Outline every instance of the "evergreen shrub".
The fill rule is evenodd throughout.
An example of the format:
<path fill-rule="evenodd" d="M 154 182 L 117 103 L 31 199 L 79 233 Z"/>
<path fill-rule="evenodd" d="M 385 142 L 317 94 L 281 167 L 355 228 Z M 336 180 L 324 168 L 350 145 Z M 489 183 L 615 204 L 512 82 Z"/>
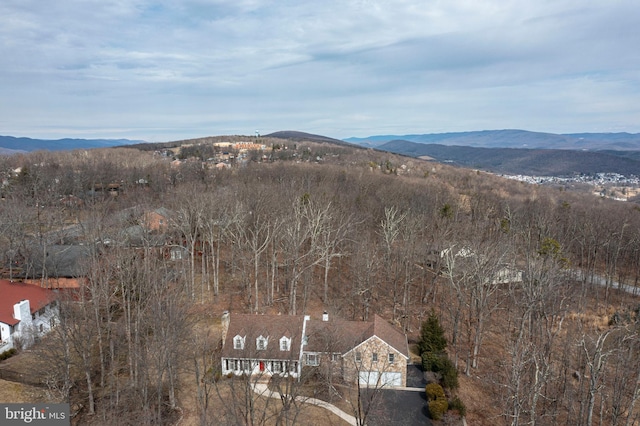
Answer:
<path fill-rule="evenodd" d="M 431 401 L 434 400 L 441 398 L 445 398 L 445 394 L 443 388 L 439 384 L 435 383 L 431 383 L 426 385 L 425 389 L 427 400 Z"/>
<path fill-rule="evenodd" d="M 440 420 L 446 412 L 448 408 L 448 403 L 446 398 L 439 398 L 429 402 L 428 406 L 430 415 L 433 420 Z"/>

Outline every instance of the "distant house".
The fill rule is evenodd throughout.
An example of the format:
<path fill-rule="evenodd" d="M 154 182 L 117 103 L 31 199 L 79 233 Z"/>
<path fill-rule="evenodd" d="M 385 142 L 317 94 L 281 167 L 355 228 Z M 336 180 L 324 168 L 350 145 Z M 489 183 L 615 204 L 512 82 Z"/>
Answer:
<path fill-rule="evenodd" d="M 499 284 L 518 283 L 523 281 L 523 271 L 507 265 L 500 267 L 497 272 L 492 282 L 494 284 Z"/>
<path fill-rule="evenodd" d="M 303 366 L 329 368 L 335 377 L 340 377 L 346 381 L 363 385 L 396 387 L 406 385 L 406 373 L 409 356 L 406 336 L 377 315 L 371 322 L 332 320 L 325 313 L 322 319 L 312 319 L 308 316 L 243 315 L 226 313 L 223 318 L 222 374 L 268 375 L 284 374 L 300 378 Z"/>
<path fill-rule="evenodd" d="M 113 197 L 117 197 L 121 191 L 121 187 L 120 183 L 112 183 L 104 184 L 100 183 L 94 183 L 91 187 L 88 194 L 94 196 L 98 194 L 107 194 Z"/>
<path fill-rule="evenodd" d="M 136 206 L 119 211 L 113 215 L 114 226 L 115 232 L 103 236 L 104 244 L 118 246 L 133 248 L 138 247 L 147 247 L 162 248 L 168 244 L 168 240 L 167 231 L 170 229 L 171 221 L 174 215 L 171 211 L 163 207 L 157 208 L 152 210 L 142 206 Z"/>
<path fill-rule="evenodd" d="M 154 210 L 145 212 L 143 221 L 146 228 L 151 231 L 165 231 L 168 229 L 170 221 L 173 215 L 171 211 L 163 207 L 161 207 Z"/>
<path fill-rule="evenodd" d="M 64 288 L 79 288 L 85 283 L 88 271 L 89 261 L 91 257 L 91 250 L 89 246 L 83 245 L 50 245 L 43 249 L 34 245 L 29 252 L 28 257 L 25 261 L 21 272 L 17 276 L 27 283 L 53 289 Z"/>
<path fill-rule="evenodd" d="M 28 284 L 11 282 L 6 280 L 0 280 L 0 353 L 13 348 L 25 348 L 30 346 L 36 338 L 45 334 L 56 324 L 59 311 L 55 292 Z"/>

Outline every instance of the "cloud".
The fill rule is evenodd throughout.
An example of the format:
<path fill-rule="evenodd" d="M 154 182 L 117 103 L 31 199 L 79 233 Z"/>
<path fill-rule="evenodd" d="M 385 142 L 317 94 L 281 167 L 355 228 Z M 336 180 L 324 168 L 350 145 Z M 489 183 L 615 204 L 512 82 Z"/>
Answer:
<path fill-rule="evenodd" d="M 222 1 L 70 0 L 62 2 L 40 2 L 33 0 L 6 0 L 0 3 L 0 82 L 0 128 L 5 133 L 45 137 L 63 129 L 96 137 L 113 135 L 161 140 L 224 133 L 252 133 L 257 125 L 266 130 L 295 129 L 342 137 L 380 133 L 391 129 L 407 133 L 517 127 L 545 131 L 598 131 L 607 127 L 639 132 L 637 101 L 639 58 L 635 52 L 640 42 L 637 8 L 633 0 L 597 3 L 574 0 L 446 1 L 370 0 L 346 1 L 254 0 Z"/>

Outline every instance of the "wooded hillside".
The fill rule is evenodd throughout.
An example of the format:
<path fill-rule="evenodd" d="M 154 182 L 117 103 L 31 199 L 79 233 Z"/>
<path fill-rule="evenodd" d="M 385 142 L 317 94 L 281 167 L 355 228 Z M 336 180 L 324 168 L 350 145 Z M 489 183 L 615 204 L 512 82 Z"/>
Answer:
<path fill-rule="evenodd" d="M 640 278 L 640 209 L 634 205 L 530 185 L 470 170 L 372 151 L 322 143 L 279 140 L 278 147 L 223 168 L 197 158 L 177 161 L 163 153 L 126 148 L 0 156 L 0 169 L 4 176 L 0 209 L 0 248 L 5 276 L 20 279 L 27 273 L 45 283 L 53 271 L 32 267 L 49 245 L 86 245 L 86 288 L 61 304 L 62 322 L 43 343 L 39 352 L 51 396 L 72 402 L 82 423 L 170 424 L 186 412 L 202 424 L 261 424 L 259 417 L 222 416 L 224 402 L 209 388 L 215 375 L 217 340 L 210 330 L 223 311 L 292 314 L 327 312 L 343 319 L 370 319 L 375 313 L 402 328 L 415 343 L 422 322 L 433 312 L 440 318 L 448 343 L 448 353 L 462 377 L 458 394 L 467 405 L 469 424 L 636 424 L 640 418 L 637 405 L 639 376 L 638 299 L 613 289 L 615 282 L 636 286 Z M 276 416 L 260 418 L 266 423 L 292 424 Z M 160 209 L 162 218 L 151 224 L 149 216 Z"/>

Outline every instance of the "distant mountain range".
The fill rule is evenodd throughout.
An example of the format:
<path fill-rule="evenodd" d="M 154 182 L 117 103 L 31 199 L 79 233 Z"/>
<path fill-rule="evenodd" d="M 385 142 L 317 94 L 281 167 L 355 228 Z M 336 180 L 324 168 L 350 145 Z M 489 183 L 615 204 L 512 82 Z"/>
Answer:
<path fill-rule="evenodd" d="M 566 176 L 578 174 L 613 173 L 618 173 L 625 176 L 635 175 L 640 177 L 640 162 L 635 158 L 640 152 L 626 151 L 609 151 L 605 152 L 591 151 L 579 151 L 564 149 L 527 149 L 505 148 L 480 148 L 461 146 L 450 146 L 435 144 L 423 144 L 401 140 L 397 140 L 381 145 L 377 149 L 415 157 L 424 158 L 469 168 L 478 169 L 501 174 L 519 174 L 533 176 Z"/>
<path fill-rule="evenodd" d="M 591 133 L 559 134 L 535 132 L 520 130 L 486 130 L 467 132 L 427 134 L 395 135 L 385 135 L 371 136 L 364 138 L 348 138 L 343 141 L 369 147 L 378 147 L 390 141 L 401 140 L 418 143 L 438 144 L 450 146 L 454 145 L 483 148 L 514 148 L 547 149 L 596 150 L 633 150 L 640 151 L 640 134 L 620 133 Z"/>
<path fill-rule="evenodd" d="M 395 135 L 380 135 L 363 138 L 348 138 L 343 141 L 324 136 L 295 131 L 281 131 L 269 134 L 263 137 L 285 139 L 291 141 L 308 141 L 382 150 L 404 155 L 423 158 L 497 173 L 510 174 L 564 176 L 575 174 L 612 173 L 640 176 L 640 134 L 618 133 L 592 133 L 556 134 L 514 130 L 494 130 L 488 131 L 431 134 Z M 45 140 L 22 137 L 0 136 L 0 155 L 41 150 L 49 151 L 101 148 L 139 144 L 147 144 L 143 141 L 124 139 L 71 139 Z"/>
<path fill-rule="evenodd" d="M 41 150 L 57 151 L 66 150 L 100 148 L 104 148 L 134 144 L 144 142 L 125 139 L 74 139 L 68 138 L 53 140 L 34 139 L 25 137 L 0 136 L 0 154 L 8 154 Z"/>
<path fill-rule="evenodd" d="M 468 132 L 395 136 L 391 135 L 372 136 L 365 138 L 347 138 L 347 142 L 404 155 L 423 158 L 446 163 L 503 174 L 518 174 L 534 176 L 567 176 L 576 174 L 617 173 L 627 176 L 631 175 L 640 176 L 640 134 L 614 133 L 553 134 L 516 130 L 496 130 Z"/>

